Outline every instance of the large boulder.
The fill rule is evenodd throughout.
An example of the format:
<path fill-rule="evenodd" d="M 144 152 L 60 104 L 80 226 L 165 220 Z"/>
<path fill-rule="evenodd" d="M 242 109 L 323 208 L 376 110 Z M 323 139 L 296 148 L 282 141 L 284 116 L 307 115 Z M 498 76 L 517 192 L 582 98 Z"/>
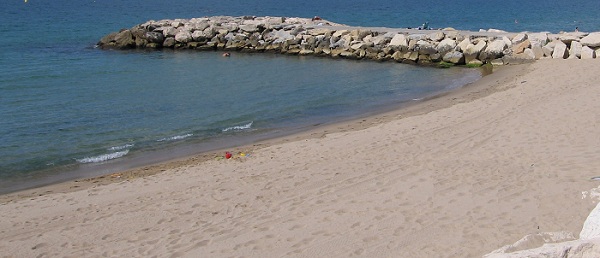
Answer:
<path fill-rule="evenodd" d="M 594 32 L 596 33 L 591 33 L 580 40 L 580 42 L 582 45 L 594 48 L 595 47 L 600 47 L 600 32 Z"/>
<path fill-rule="evenodd" d="M 581 55 L 581 59 L 591 59 L 596 58 L 596 56 L 594 50 L 587 46 L 583 46 L 582 48 Z"/>
<path fill-rule="evenodd" d="M 503 55 L 503 51 L 507 48 L 507 46 L 506 42 L 502 39 L 498 39 L 489 43 L 483 52 L 482 59 L 483 60 L 488 60 L 495 59 L 502 56 Z"/>
<path fill-rule="evenodd" d="M 536 44 L 531 47 L 531 49 L 533 52 L 535 56 L 535 59 L 539 59 L 543 57 L 544 57 L 545 54 L 542 47 L 541 46 Z"/>
<path fill-rule="evenodd" d="M 444 39 L 445 35 L 443 32 L 439 31 L 437 32 L 435 32 L 428 35 L 427 36 L 431 41 L 438 42 Z"/>
<path fill-rule="evenodd" d="M 514 54 L 518 54 L 523 53 L 523 51 L 531 46 L 531 42 L 527 39 L 523 41 L 514 45 L 513 45 L 512 49 Z"/>
<path fill-rule="evenodd" d="M 577 59 L 581 58 L 582 47 L 583 47 L 581 43 L 577 41 L 573 41 L 572 43 L 571 41 L 571 46 L 569 50 L 569 59 Z"/>
<path fill-rule="evenodd" d="M 523 33 L 521 33 L 517 34 L 514 38 L 513 36 L 512 43 L 514 44 L 518 44 L 528 39 L 528 38 L 527 34 Z"/>
<path fill-rule="evenodd" d="M 445 54 L 442 59 L 443 59 L 443 61 L 455 64 L 463 64 L 465 63 L 465 59 L 463 53 L 458 51 L 453 51 Z"/>
<path fill-rule="evenodd" d="M 162 44 L 164 40 L 164 37 L 162 33 L 158 32 L 146 32 L 146 34 L 145 36 L 148 42 L 151 43 Z"/>
<path fill-rule="evenodd" d="M 408 44 L 406 36 L 403 34 L 396 34 L 391 40 L 389 44 L 389 46 L 396 47 L 403 49 L 404 49 L 408 48 Z"/>
<path fill-rule="evenodd" d="M 548 33 L 544 32 L 541 32 L 537 33 L 532 33 L 527 36 L 530 41 L 532 45 L 538 44 L 542 46 L 545 46 L 548 42 L 549 40 Z"/>
<path fill-rule="evenodd" d="M 464 52 L 467 48 L 469 44 L 473 44 L 472 43 L 469 38 L 466 38 L 462 40 L 457 46 L 459 49 L 460 50 Z"/>
<path fill-rule="evenodd" d="M 281 43 L 295 38 L 296 37 L 289 32 L 290 31 L 280 30 L 276 30 L 272 31 L 266 35 L 265 39 L 270 40 L 274 43 Z"/>
<path fill-rule="evenodd" d="M 259 29 L 257 25 L 255 24 L 241 24 L 243 25 L 239 25 L 239 29 L 242 31 L 246 32 L 251 33 L 259 31 Z"/>
<path fill-rule="evenodd" d="M 424 40 L 420 40 L 416 42 L 415 50 L 419 52 L 419 54 L 424 55 L 430 55 L 436 53 L 438 53 L 434 44 L 428 41 Z"/>
<path fill-rule="evenodd" d="M 178 32 L 177 28 L 172 26 L 166 26 L 168 27 L 163 27 L 156 30 L 158 31 L 162 31 L 163 35 L 165 38 L 170 37 L 174 37 Z"/>
<path fill-rule="evenodd" d="M 129 30 L 123 30 L 115 34 L 111 34 L 115 37 L 110 40 L 109 46 L 110 44 L 110 48 L 125 49 L 134 48 L 136 44 L 132 32 Z M 108 39 L 104 39 L 102 40 L 106 40 Z"/>
<path fill-rule="evenodd" d="M 472 63 L 472 61 L 476 60 L 479 55 L 486 46 L 486 42 L 482 40 L 480 40 L 476 45 L 472 44 L 473 43 L 469 44 L 463 52 L 465 56 L 465 62 L 468 63 Z"/>
<path fill-rule="evenodd" d="M 567 46 L 563 41 L 557 40 L 559 41 L 555 41 L 555 44 L 554 49 L 552 54 L 552 58 L 557 59 L 565 59 L 567 58 L 569 53 L 568 52 Z"/>
<path fill-rule="evenodd" d="M 317 28 L 315 29 L 310 29 L 306 32 L 310 35 L 314 36 L 323 35 L 331 33 L 331 30 L 326 28 Z"/>
<path fill-rule="evenodd" d="M 444 54 L 449 52 L 453 50 L 456 46 L 456 41 L 452 39 L 448 38 L 444 39 L 437 45 L 437 52 Z"/>
<path fill-rule="evenodd" d="M 561 34 L 558 36 L 559 40 L 560 40 L 564 43 L 568 45 L 569 45 L 574 41 L 579 41 L 580 39 L 579 35 L 575 34 L 567 33 L 565 34 Z"/>
<path fill-rule="evenodd" d="M 192 34 L 188 31 L 181 31 L 175 35 L 175 39 L 177 42 L 186 43 L 192 41 Z"/>

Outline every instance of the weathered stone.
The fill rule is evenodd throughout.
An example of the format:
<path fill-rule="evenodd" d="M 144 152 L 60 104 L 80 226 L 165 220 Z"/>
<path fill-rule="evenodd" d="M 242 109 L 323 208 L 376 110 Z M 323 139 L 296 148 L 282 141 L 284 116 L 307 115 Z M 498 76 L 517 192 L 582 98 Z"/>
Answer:
<path fill-rule="evenodd" d="M 563 34 L 559 35 L 559 40 L 568 45 L 569 45 L 574 41 L 579 41 L 579 39 L 580 39 L 578 35 L 576 35 L 568 33 L 569 34 Z"/>
<path fill-rule="evenodd" d="M 354 58 L 356 57 L 354 53 L 349 51 L 343 50 L 345 51 L 343 51 L 339 54 L 341 57 L 348 58 Z"/>
<path fill-rule="evenodd" d="M 471 42 L 469 38 L 466 38 L 460 42 L 457 46 L 459 48 L 456 50 L 459 50 L 463 52 L 465 51 L 469 44 L 471 44 Z"/>
<path fill-rule="evenodd" d="M 400 62 L 405 59 L 404 56 L 405 55 L 401 52 L 397 51 L 396 53 L 395 51 L 393 55 L 392 53 L 392 58 L 397 61 Z"/>
<path fill-rule="evenodd" d="M 594 50 L 587 46 L 583 46 L 581 52 L 581 59 L 591 59 L 596 58 Z"/>
<path fill-rule="evenodd" d="M 162 47 L 170 48 L 174 47 L 176 43 L 175 39 L 172 37 L 167 37 L 169 38 L 165 38 L 165 39 L 162 45 L 164 46 Z"/>
<path fill-rule="evenodd" d="M 466 63 L 468 65 L 480 66 L 483 65 L 483 62 L 477 59 L 473 59 Z"/>
<path fill-rule="evenodd" d="M 358 41 L 354 43 L 353 42 L 351 46 L 350 47 L 351 49 L 356 50 L 362 49 L 366 48 L 366 43 Z"/>
<path fill-rule="evenodd" d="M 496 58 L 498 59 L 490 60 L 492 61 L 488 62 L 494 66 L 500 66 L 504 65 L 504 62 L 502 58 Z"/>
<path fill-rule="evenodd" d="M 175 27 L 170 26 L 168 27 L 162 27 L 160 30 L 162 31 L 163 35 L 165 38 L 170 37 L 174 37 L 178 32 L 177 28 Z"/>
<path fill-rule="evenodd" d="M 512 42 L 508 37 L 504 36 L 500 39 L 505 42 L 507 48 L 511 48 L 512 46 Z"/>
<path fill-rule="evenodd" d="M 553 49 L 552 47 L 548 46 L 543 46 L 542 49 L 544 57 L 552 57 Z"/>
<path fill-rule="evenodd" d="M 561 41 L 555 41 L 555 44 L 552 55 L 552 58 L 557 59 L 564 59 L 568 57 L 567 45 Z"/>
<path fill-rule="evenodd" d="M 123 30 L 115 35 L 114 37 L 114 41 L 117 48 L 122 49 L 126 49 L 135 47 L 135 41 L 133 37 L 133 35 L 130 30 Z"/>
<path fill-rule="evenodd" d="M 414 39 L 413 40 L 409 40 L 408 45 L 408 50 L 413 51 L 414 51 L 417 44 L 418 40 Z"/>
<path fill-rule="evenodd" d="M 486 46 L 486 42 L 482 40 L 475 45 L 473 44 L 469 44 L 463 52 L 465 56 L 465 61 L 468 65 L 471 61 L 475 60 Z"/>
<path fill-rule="evenodd" d="M 600 32 L 594 32 L 596 33 L 591 33 L 580 40 L 580 42 L 582 45 L 594 48 L 596 47 L 600 47 Z"/>
<path fill-rule="evenodd" d="M 529 49 L 525 49 L 523 53 L 527 58 L 525 59 L 536 59 L 536 55 L 533 50 L 528 48 Z"/>
<path fill-rule="evenodd" d="M 443 32 L 439 31 L 438 32 L 432 33 L 426 36 L 432 41 L 437 42 L 438 42 L 444 39 L 445 38 L 445 34 Z"/>
<path fill-rule="evenodd" d="M 513 45 L 512 49 L 514 54 L 518 54 L 523 53 L 523 51 L 531 46 L 531 42 L 527 39 L 523 41 L 514 45 Z"/>
<path fill-rule="evenodd" d="M 450 38 L 444 38 L 437 46 L 437 52 L 444 54 L 448 52 L 453 50 L 456 46 L 456 41 Z"/>
<path fill-rule="evenodd" d="M 389 46 L 401 48 L 408 48 L 408 44 L 406 36 L 403 34 L 396 34 L 391 40 L 389 44 Z"/>
<path fill-rule="evenodd" d="M 463 64 L 465 63 L 465 59 L 463 53 L 458 51 L 453 51 L 445 54 L 442 59 L 444 60 L 442 61 L 449 62 L 455 64 Z"/>
<path fill-rule="evenodd" d="M 257 25 L 253 24 L 241 24 L 243 25 L 239 25 L 239 29 L 245 32 L 247 32 L 251 33 L 259 31 L 259 29 Z"/>
<path fill-rule="evenodd" d="M 458 38 L 460 37 L 460 33 L 459 32 L 455 30 L 450 30 L 452 31 L 444 31 L 445 35 L 445 39 L 451 39 L 457 41 L 461 41 Z"/>
<path fill-rule="evenodd" d="M 146 34 L 145 36 L 148 42 L 153 43 L 162 44 L 164 40 L 164 37 L 162 33 L 158 32 L 146 32 Z"/>
<path fill-rule="evenodd" d="M 288 40 L 296 38 L 288 31 L 280 30 L 276 30 L 274 31 L 273 31 L 267 35 L 267 38 L 273 40 L 273 43 L 279 43 L 284 42 Z"/>
<path fill-rule="evenodd" d="M 415 62 L 417 61 L 419 57 L 419 53 L 417 52 L 408 52 L 408 54 L 407 58 L 405 54 L 405 56 L 406 58 L 404 59 L 409 60 Z"/>
<path fill-rule="evenodd" d="M 505 41 L 503 40 L 495 40 L 491 42 L 487 45 L 487 46 L 483 52 L 485 55 L 485 57 L 481 59 L 483 60 L 492 59 L 495 59 L 502 56 L 504 50 L 507 46 Z"/>
<path fill-rule="evenodd" d="M 332 36 L 333 37 L 340 37 L 342 36 L 351 33 L 347 30 L 339 30 L 335 32 L 334 32 Z"/>
<path fill-rule="evenodd" d="M 542 47 L 539 45 L 533 45 L 531 48 L 534 53 L 535 57 L 535 59 L 541 59 L 545 54 Z"/>
<path fill-rule="evenodd" d="M 430 64 L 432 61 L 429 55 L 423 54 L 419 54 L 418 57 L 418 61 L 416 61 L 420 64 Z"/>
<path fill-rule="evenodd" d="M 571 46 L 569 50 L 569 59 L 577 59 L 581 58 L 582 45 L 581 43 L 577 41 L 573 41 L 572 43 L 571 41 Z"/>
<path fill-rule="evenodd" d="M 523 33 L 521 33 L 517 34 L 514 38 L 513 36 L 512 43 L 514 44 L 518 44 L 528 39 L 528 38 L 527 34 Z"/>
<path fill-rule="evenodd" d="M 429 60 L 430 58 L 431 62 L 440 62 L 442 59 L 442 55 L 439 53 L 435 53 L 430 55 L 429 56 Z"/>
<path fill-rule="evenodd" d="M 370 35 L 373 33 L 369 30 L 360 29 L 358 30 L 352 30 L 351 33 L 350 33 L 354 40 L 364 40 L 362 39 L 368 35 Z"/>
<path fill-rule="evenodd" d="M 331 33 L 331 30 L 326 28 L 318 28 L 314 29 L 311 29 L 306 32 L 310 35 L 316 36 L 319 35 L 324 35 L 328 33 Z"/>
<path fill-rule="evenodd" d="M 302 55 L 309 55 L 315 53 L 315 51 L 306 49 L 303 49 L 297 54 Z"/>
<path fill-rule="evenodd" d="M 532 45 L 534 45 L 538 44 L 541 46 L 543 46 L 547 44 L 549 40 L 548 35 L 549 34 L 545 32 L 541 32 L 539 33 L 532 33 L 528 34 L 528 38 L 530 41 Z"/>
<path fill-rule="evenodd" d="M 428 41 L 423 40 L 419 40 L 416 44 L 415 49 L 417 51 L 422 55 L 430 55 L 436 53 L 437 53 L 437 51 L 435 45 Z"/>

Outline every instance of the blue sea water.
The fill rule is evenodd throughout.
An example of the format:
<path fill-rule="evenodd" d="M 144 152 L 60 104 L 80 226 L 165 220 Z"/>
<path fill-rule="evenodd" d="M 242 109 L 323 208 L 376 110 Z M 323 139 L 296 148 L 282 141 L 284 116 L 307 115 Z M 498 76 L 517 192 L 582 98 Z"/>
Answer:
<path fill-rule="evenodd" d="M 427 95 L 459 87 L 480 78 L 479 71 L 463 69 L 435 69 L 392 63 L 381 63 L 266 54 L 235 54 L 230 58 L 222 58 L 218 52 L 138 51 L 105 51 L 94 48 L 95 43 L 106 34 L 150 20 L 226 15 L 313 17 L 317 15 L 334 22 L 359 26 L 398 27 L 415 27 L 426 21 L 433 27 L 450 27 L 467 30 L 495 28 L 510 31 L 567 31 L 579 27 L 581 31 L 599 31 L 600 19 L 595 13 L 600 7 L 600 2 L 575 0 L 487 1 L 464 0 L 378 1 L 355 0 L 339 1 L 289 1 L 179 0 L 175 1 L 139 0 L 7 0 L 0 2 L 0 173 L 0 193 L 51 182 L 104 173 L 141 164 L 146 160 L 160 161 L 185 153 L 210 149 L 295 130 L 317 124 L 346 119 L 406 103 Z"/>

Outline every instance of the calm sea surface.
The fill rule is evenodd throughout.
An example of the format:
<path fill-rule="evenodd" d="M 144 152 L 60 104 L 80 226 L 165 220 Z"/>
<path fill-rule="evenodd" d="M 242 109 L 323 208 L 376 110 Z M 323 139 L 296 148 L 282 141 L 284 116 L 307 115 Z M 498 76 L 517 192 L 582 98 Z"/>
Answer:
<path fill-rule="evenodd" d="M 356 117 L 403 104 L 425 96 L 459 87 L 480 78 L 479 71 L 464 69 L 434 69 L 391 63 L 366 62 L 265 54 L 235 54 L 230 58 L 222 58 L 218 52 L 131 51 L 103 51 L 94 48 L 95 43 L 105 34 L 153 19 L 186 18 L 219 15 L 242 15 L 312 17 L 316 15 L 335 22 L 356 26 L 417 27 L 427 20 L 432 27 L 450 27 L 467 30 L 495 28 L 510 31 L 570 31 L 577 27 L 584 31 L 600 31 L 600 1 L 497 1 L 462 0 L 458 1 L 377 1 L 357 0 L 335 1 L 280 1 L 184 0 L 170 1 L 148 0 L 30 0 L 3 0 L 0 7 L 0 193 L 52 182 L 109 172 L 205 150 L 233 145 L 309 127 L 313 125 Z"/>

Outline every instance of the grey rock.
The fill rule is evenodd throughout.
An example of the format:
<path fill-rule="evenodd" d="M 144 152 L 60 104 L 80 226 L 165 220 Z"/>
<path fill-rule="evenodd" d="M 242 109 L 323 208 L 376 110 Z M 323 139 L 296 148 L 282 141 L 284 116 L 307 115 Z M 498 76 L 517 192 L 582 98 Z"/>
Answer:
<path fill-rule="evenodd" d="M 552 55 L 552 58 L 557 59 L 566 59 L 568 56 L 567 45 L 561 41 L 555 41 L 555 44 Z"/>
<path fill-rule="evenodd" d="M 468 65 L 471 61 L 475 60 L 486 46 L 486 42 L 482 40 L 475 45 L 473 44 L 469 44 L 463 52 L 465 56 L 465 61 Z"/>
<path fill-rule="evenodd" d="M 437 42 L 438 42 L 444 39 L 445 38 L 445 34 L 443 32 L 439 31 L 438 32 L 432 33 L 426 36 L 432 41 Z"/>
<path fill-rule="evenodd" d="M 259 29 L 257 25 L 255 24 L 242 24 L 244 25 L 239 25 L 239 29 L 242 31 L 246 32 L 251 33 L 259 31 Z"/>
<path fill-rule="evenodd" d="M 581 59 L 592 59 L 596 58 L 596 54 L 593 49 L 587 46 L 583 46 L 581 52 Z"/>
<path fill-rule="evenodd" d="M 517 44 L 522 42 L 528 39 L 528 35 L 524 33 L 521 33 L 517 34 L 514 38 L 513 36 L 512 42 L 513 44 Z"/>
<path fill-rule="evenodd" d="M 567 58 L 573 59 L 577 59 L 581 58 L 582 47 L 583 47 L 581 43 L 577 41 L 573 41 L 572 43 L 571 41 L 571 46 L 569 50 L 569 57 Z"/>
<path fill-rule="evenodd" d="M 453 51 L 445 54 L 442 59 L 444 60 L 442 61 L 449 62 L 455 64 L 463 64 L 465 63 L 465 59 L 463 53 L 458 51 Z"/>
<path fill-rule="evenodd" d="M 456 46 L 456 41 L 450 38 L 444 38 L 437 46 L 437 52 L 444 54 L 448 52 L 453 50 Z"/>
<path fill-rule="evenodd" d="M 158 32 L 146 32 L 146 34 L 145 36 L 148 42 L 153 43 L 162 44 L 164 40 L 164 37 L 162 33 Z"/>
<path fill-rule="evenodd" d="M 403 48 L 408 48 L 408 44 L 406 36 L 403 34 L 396 34 L 391 40 L 389 44 L 389 46 Z"/>
<path fill-rule="evenodd" d="M 596 33 L 591 33 L 580 40 L 580 42 L 582 45 L 594 48 L 596 47 L 600 47 L 600 32 L 594 32 Z"/>

